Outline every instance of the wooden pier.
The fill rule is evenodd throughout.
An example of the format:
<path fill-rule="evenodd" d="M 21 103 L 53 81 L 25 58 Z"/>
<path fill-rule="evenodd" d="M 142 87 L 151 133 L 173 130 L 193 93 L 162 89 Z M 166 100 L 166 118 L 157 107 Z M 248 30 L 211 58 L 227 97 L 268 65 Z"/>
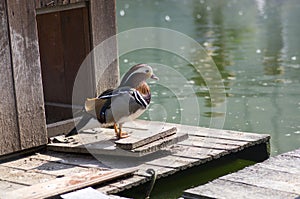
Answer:
<path fill-rule="evenodd" d="M 256 164 L 234 173 L 224 176 L 204 185 L 194 188 L 186 190 L 183 195 L 183 198 L 187 199 L 204 198 L 221 198 L 225 199 L 238 198 L 247 198 L 251 199 L 256 198 L 265 199 L 286 198 L 284 199 L 292 198 L 290 199 L 300 198 L 300 149 L 294 151 L 285 153 L 271 158 L 261 163 Z"/>
<path fill-rule="evenodd" d="M 155 170 L 157 174 L 157 178 L 162 178 L 188 168 L 197 166 L 231 154 L 240 154 L 245 158 L 261 160 L 268 158 L 268 148 L 270 136 L 261 134 L 246 133 L 233 131 L 212 129 L 157 122 L 138 121 L 138 126 L 147 126 L 149 129 L 157 127 L 157 125 L 164 125 L 165 129 L 171 129 L 176 127 L 178 134 L 188 134 L 188 138 L 177 143 L 166 146 L 153 153 L 148 153 L 142 156 L 120 156 L 97 153 L 93 156 L 85 154 L 78 154 L 66 152 L 58 152 L 47 150 L 25 157 L 5 162 L 0 165 L 0 193 L 6 196 L 3 198 L 37 198 L 61 195 L 76 190 L 91 186 L 97 190 L 105 194 L 114 194 L 130 188 L 144 183 L 150 180 L 149 175 L 145 171 L 150 168 Z"/>

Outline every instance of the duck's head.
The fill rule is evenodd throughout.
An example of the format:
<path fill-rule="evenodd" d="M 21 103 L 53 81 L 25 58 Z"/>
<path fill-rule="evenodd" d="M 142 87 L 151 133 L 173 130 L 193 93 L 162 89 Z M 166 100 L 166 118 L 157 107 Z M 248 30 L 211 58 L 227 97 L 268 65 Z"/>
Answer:
<path fill-rule="evenodd" d="M 150 78 L 156 80 L 158 80 L 158 77 L 153 73 L 153 69 L 149 65 L 145 64 L 137 64 L 130 68 L 126 74 L 124 75 L 120 84 L 120 87 L 130 87 L 135 88 L 145 81 Z"/>

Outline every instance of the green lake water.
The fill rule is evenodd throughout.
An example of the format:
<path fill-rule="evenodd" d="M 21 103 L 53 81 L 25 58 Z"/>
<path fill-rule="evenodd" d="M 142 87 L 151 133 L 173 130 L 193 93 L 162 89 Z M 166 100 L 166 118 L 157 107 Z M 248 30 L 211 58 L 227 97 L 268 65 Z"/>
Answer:
<path fill-rule="evenodd" d="M 295 149 L 300 147 L 300 22 L 300 1 L 295 0 L 179 0 L 117 0 L 117 18 L 118 32 L 144 27 L 162 27 L 178 31 L 192 38 L 201 44 L 214 61 L 222 78 L 225 90 L 226 100 L 220 103 L 226 103 L 226 112 L 214 112 L 211 108 L 217 105 L 211 101 L 211 95 L 206 86 L 202 76 L 196 71 L 192 64 L 175 56 L 171 53 L 156 49 L 142 49 L 133 51 L 120 56 L 121 73 L 125 72 L 131 65 L 138 63 L 156 63 L 166 65 L 172 68 L 182 75 L 187 80 L 183 83 L 175 78 L 170 78 L 171 74 L 166 73 L 157 66 L 156 75 L 165 81 L 169 80 L 167 85 L 151 83 L 153 98 L 150 108 L 141 118 L 196 125 L 209 127 L 211 118 L 225 118 L 223 128 L 247 132 L 266 133 L 271 135 L 271 155 L 275 155 Z M 197 103 L 191 103 L 186 107 L 180 107 L 180 100 L 189 99 L 191 93 L 183 92 L 179 96 L 172 93 L 172 88 L 186 88 L 191 87 L 197 99 Z M 185 108 L 189 109 L 189 115 L 182 120 L 179 116 Z M 197 63 L 197 53 L 190 50 L 191 56 Z M 157 41 L 163 42 L 163 38 L 156 37 Z M 237 168 L 236 163 L 232 162 L 232 168 Z M 193 180 L 193 185 L 202 183 Z M 118 44 L 126 46 L 126 41 Z"/>

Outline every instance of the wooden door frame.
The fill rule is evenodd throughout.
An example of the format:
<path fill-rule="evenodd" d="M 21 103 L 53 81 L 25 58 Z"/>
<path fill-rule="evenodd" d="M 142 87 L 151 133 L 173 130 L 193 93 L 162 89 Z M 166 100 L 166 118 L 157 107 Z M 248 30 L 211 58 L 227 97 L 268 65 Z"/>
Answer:
<path fill-rule="evenodd" d="M 72 3 L 72 1 L 65 5 L 57 5 L 49 7 L 41 6 L 47 4 L 41 0 L 36 0 L 41 2 L 36 5 L 36 14 L 42 14 L 73 9 L 85 7 L 88 7 L 89 26 L 90 38 L 90 46 L 92 50 L 103 41 L 108 38 L 112 36 L 116 35 L 116 4 L 115 0 L 88 0 L 90 1 L 78 0 L 81 2 Z M 118 60 L 115 60 L 108 68 L 105 72 L 106 75 L 100 76 L 102 77 L 97 76 L 96 72 L 94 74 L 96 95 L 102 92 L 108 88 L 112 88 L 118 85 L 119 79 L 119 73 Z M 74 119 L 69 119 L 50 124 L 47 125 L 47 133 L 48 137 L 52 137 L 60 134 L 64 134 L 70 131 L 74 126 L 78 118 L 72 118 Z M 116 58 L 118 54 L 117 49 L 117 42 L 114 37 L 113 45 L 113 49 L 109 53 L 113 52 Z M 94 71 L 99 71 L 99 66 L 92 62 Z"/>

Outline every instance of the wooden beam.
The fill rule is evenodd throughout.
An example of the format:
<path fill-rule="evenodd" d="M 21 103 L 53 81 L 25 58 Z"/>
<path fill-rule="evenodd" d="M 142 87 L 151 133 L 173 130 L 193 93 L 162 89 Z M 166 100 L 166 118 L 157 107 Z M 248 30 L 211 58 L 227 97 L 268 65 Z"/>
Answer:
<path fill-rule="evenodd" d="M 41 70 L 36 22 L 35 15 L 35 1 L 28 1 L 8 0 L 7 3 L 9 30 L 11 42 L 11 51 L 13 75 L 15 86 L 16 107 L 19 127 L 21 149 L 24 149 L 43 145 L 47 143 L 46 127 L 45 118 L 43 96 Z"/>
<path fill-rule="evenodd" d="M 49 139 L 51 137 L 53 137 L 59 135 L 65 134 L 67 133 L 75 127 L 74 121 L 76 123 L 81 118 L 73 118 L 75 119 L 71 119 L 60 121 L 61 122 L 52 123 L 47 125 L 47 131 Z"/>
<path fill-rule="evenodd" d="M 21 149 L 20 141 L 18 131 L 18 126 L 16 108 L 16 104 L 14 92 L 14 84 L 12 67 L 11 58 L 8 28 L 7 9 L 6 5 L 5 0 L 0 0 L 0 24 L 2 24 L 0 30 L 0 66 L 0 92 L 1 90 L 0 100 L 0 155 L 7 154 Z"/>
<path fill-rule="evenodd" d="M 99 52 L 99 48 L 95 48 L 104 41 L 112 36 L 116 35 L 116 15 L 115 17 L 116 9 L 116 4 L 115 0 L 105 1 L 107 0 L 90 0 L 90 21 L 91 39 L 92 47 L 95 51 L 93 55 L 93 59 L 95 72 L 96 77 L 95 78 L 97 94 L 99 94 L 105 90 L 109 88 L 113 88 L 117 86 L 119 82 L 119 76 L 117 44 L 116 38 L 110 39 L 108 43 L 107 40 L 103 46 L 104 51 Z"/>
<path fill-rule="evenodd" d="M 38 16 L 40 14 L 45 14 L 49 13 L 56 12 L 64 11 L 74 9 L 86 7 L 86 2 L 83 0 L 81 1 L 83 2 L 72 3 L 64 5 L 54 6 L 48 6 L 47 8 L 47 6 L 39 8 L 36 11 Z"/>

